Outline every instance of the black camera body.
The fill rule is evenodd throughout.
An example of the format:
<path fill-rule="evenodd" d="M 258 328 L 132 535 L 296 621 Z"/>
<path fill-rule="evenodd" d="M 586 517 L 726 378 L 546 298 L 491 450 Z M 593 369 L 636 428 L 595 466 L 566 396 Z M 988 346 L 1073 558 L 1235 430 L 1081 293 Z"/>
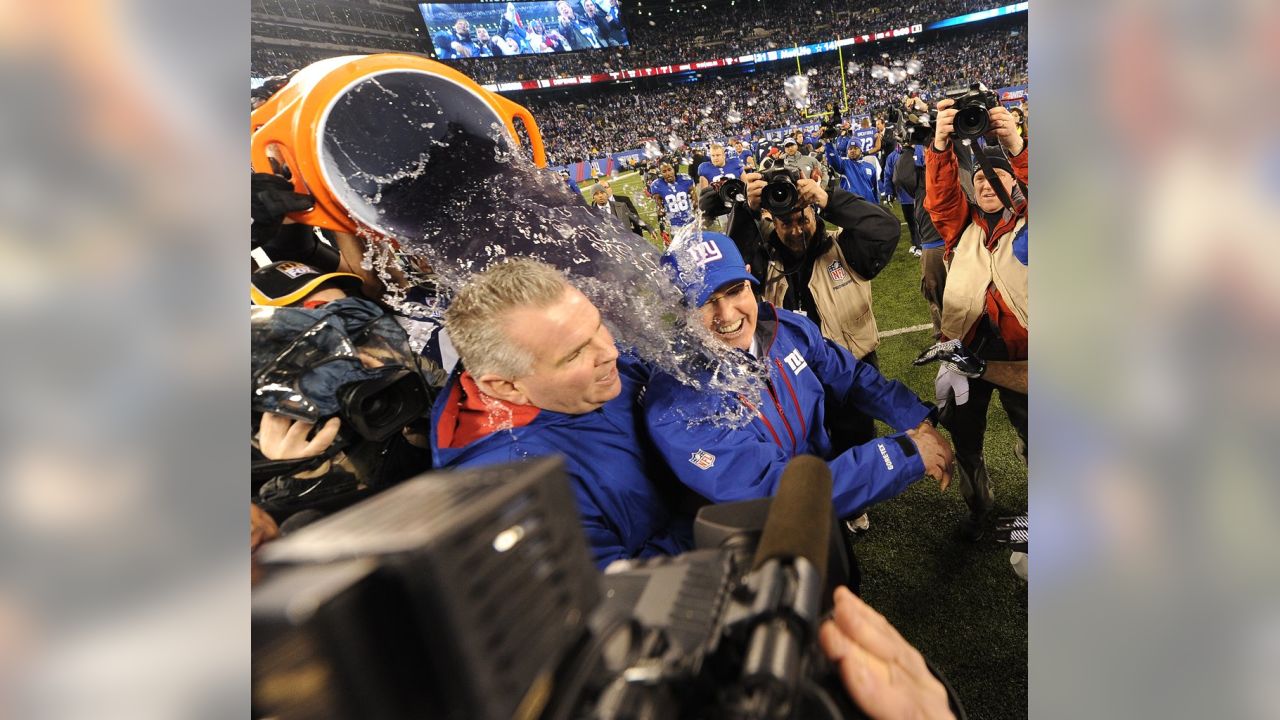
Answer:
<path fill-rule="evenodd" d="M 937 110 L 931 110 L 926 113 L 919 115 L 912 113 L 906 114 L 903 125 L 905 142 L 912 145 L 927 145 L 931 143 L 935 130 L 937 115 Z"/>
<path fill-rule="evenodd" d="M 954 101 L 953 109 L 957 110 L 954 122 L 954 134 L 961 139 L 973 139 L 981 136 L 987 132 L 989 124 L 988 112 L 999 105 L 999 97 L 995 92 L 989 91 L 983 83 L 979 82 L 967 86 L 946 90 L 945 97 Z"/>
<path fill-rule="evenodd" d="M 775 161 L 770 170 L 765 170 L 762 174 L 766 184 L 761 196 L 762 207 L 775 216 L 788 214 L 796 210 L 799 199 L 799 192 L 797 184 L 800 178 L 799 171 L 791 168 L 781 167 L 779 162 Z"/>

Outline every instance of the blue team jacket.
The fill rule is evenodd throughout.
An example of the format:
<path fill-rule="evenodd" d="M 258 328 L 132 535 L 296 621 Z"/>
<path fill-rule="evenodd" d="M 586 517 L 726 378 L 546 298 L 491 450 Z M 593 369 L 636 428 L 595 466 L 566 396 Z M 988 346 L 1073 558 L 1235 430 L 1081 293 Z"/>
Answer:
<path fill-rule="evenodd" d="M 636 398 L 650 375 L 646 367 L 631 355 L 621 354 L 617 363 L 623 387 L 619 396 L 597 410 L 577 416 L 543 410 L 525 424 L 492 432 L 475 439 L 452 440 L 453 447 L 441 447 L 441 437 L 457 438 L 450 428 L 457 427 L 464 390 L 460 381 L 461 363 L 455 368 L 433 408 L 431 436 L 433 457 L 436 467 L 460 468 L 502 463 L 549 455 L 563 455 L 592 555 L 601 569 L 615 559 L 677 554 L 692 548 L 692 518 L 674 513 L 658 489 L 662 482 L 675 483 L 646 438 L 642 417 L 636 409 Z"/>
<path fill-rule="evenodd" d="M 646 421 L 655 446 L 682 482 L 713 503 L 773 496 L 787 460 L 804 452 L 826 458 L 833 474 L 833 504 L 839 517 L 849 517 L 868 505 L 894 497 L 924 475 L 924 465 L 911 440 L 902 438 L 912 451 L 910 456 L 895 436 L 881 437 L 831 458 L 829 437 L 824 427 L 824 399 L 828 394 L 881 420 L 900 432 L 920 424 L 931 412 L 904 384 L 884 378 L 875 368 L 857 360 L 847 350 L 821 336 L 818 326 L 803 316 L 761 302 L 756 337 L 766 354 L 770 380 L 768 391 L 757 401 L 695 390 L 660 372 L 653 375 L 644 399 Z M 733 430 L 704 422 L 689 423 L 686 418 L 719 416 L 730 403 L 748 402 L 759 414 L 750 424 Z"/>

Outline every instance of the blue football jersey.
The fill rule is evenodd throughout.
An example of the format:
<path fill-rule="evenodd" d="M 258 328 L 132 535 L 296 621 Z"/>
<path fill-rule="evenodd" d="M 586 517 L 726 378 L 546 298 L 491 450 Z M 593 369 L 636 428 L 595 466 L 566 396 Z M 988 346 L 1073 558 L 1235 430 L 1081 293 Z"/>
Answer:
<path fill-rule="evenodd" d="M 673 228 L 681 227 L 692 223 L 694 219 L 692 208 L 692 192 L 695 182 L 687 175 L 682 173 L 677 175 L 673 184 L 661 178 L 654 181 L 648 192 L 663 203 L 668 221 Z"/>
<path fill-rule="evenodd" d="M 741 161 L 736 157 L 726 155 L 725 165 L 721 167 L 714 166 L 710 160 L 701 163 L 697 170 L 699 177 L 706 178 L 711 184 L 727 178 L 740 178 L 744 171 Z"/>
<path fill-rule="evenodd" d="M 870 153 L 875 145 L 875 138 L 877 131 L 874 127 L 869 128 L 859 128 L 854 130 L 853 137 L 858 146 L 864 154 Z"/>

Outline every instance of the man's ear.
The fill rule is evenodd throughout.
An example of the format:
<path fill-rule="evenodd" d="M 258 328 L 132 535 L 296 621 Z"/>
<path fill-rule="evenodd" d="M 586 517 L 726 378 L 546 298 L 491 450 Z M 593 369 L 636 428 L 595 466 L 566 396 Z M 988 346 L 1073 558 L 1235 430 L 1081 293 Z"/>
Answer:
<path fill-rule="evenodd" d="M 531 405 L 529 399 L 517 382 L 492 373 L 488 373 L 474 378 L 475 382 L 480 391 L 486 395 L 516 405 Z"/>

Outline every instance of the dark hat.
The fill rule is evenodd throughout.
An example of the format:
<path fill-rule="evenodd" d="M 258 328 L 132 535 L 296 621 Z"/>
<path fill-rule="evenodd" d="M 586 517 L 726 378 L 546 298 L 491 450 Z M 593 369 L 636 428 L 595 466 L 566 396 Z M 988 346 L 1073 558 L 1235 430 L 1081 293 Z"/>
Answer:
<path fill-rule="evenodd" d="M 701 306 L 718 290 L 731 283 L 747 280 L 758 286 L 758 280 L 746 270 L 746 265 L 734 241 L 727 236 L 717 232 L 703 231 L 700 236 L 694 235 L 687 244 L 675 243 L 661 258 L 662 264 L 675 270 L 676 284 L 683 294 L 697 306 Z"/>
<path fill-rule="evenodd" d="M 264 267 L 254 272 L 251 279 L 251 300 L 253 304 L 280 307 L 292 305 L 301 301 L 323 285 L 332 284 L 353 296 L 360 296 L 363 279 L 351 273 L 324 273 L 309 265 L 294 261 L 282 261 Z"/>
<path fill-rule="evenodd" d="M 980 150 L 986 157 L 990 165 L 995 169 L 1003 170 L 1011 175 L 1014 175 L 1010 162 L 1001 147 L 997 146 L 988 146 Z M 976 153 L 974 154 L 972 170 L 975 174 L 982 169 Z"/>

